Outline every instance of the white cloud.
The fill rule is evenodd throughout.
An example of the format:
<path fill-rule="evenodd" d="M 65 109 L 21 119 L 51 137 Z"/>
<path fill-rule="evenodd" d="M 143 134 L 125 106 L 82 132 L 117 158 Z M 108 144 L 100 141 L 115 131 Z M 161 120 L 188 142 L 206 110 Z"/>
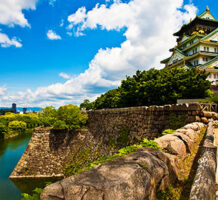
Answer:
<path fill-rule="evenodd" d="M 84 7 L 82 7 L 78 9 L 75 14 L 73 14 L 68 17 L 68 21 L 72 23 L 72 25 L 74 25 L 84 22 L 84 20 L 86 16 L 86 8 Z M 68 27 L 71 28 L 71 27 L 72 26 Z"/>
<path fill-rule="evenodd" d="M 70 79 L 70 75 L 67 74 L 63 72 L 62 72 L 58 75 L 61 77 L 65 79 Z"/>
<path fill-rule="evenodd" d="M 55 0 L 49 0 L 49 5 L 54 6 L 55 2 L 57 1 Z"/>
<path fill-rule="evenodd" d="M 60 40 L 61 38 L 61 36 L 57 35 L 53 30 L 49 30 L 47 33 L 47 37 L 51 40 Z"/>
<path fill-rule="evenodd" d="M 38 0 L 0 0 L 0 24 L 13 26 L 15 25 L 19 25 L 23 27 L 28 26 L 29 26 L 29 24 L 22 11 L 25 9 L 27 10 L 30 9 L 35 9 L 35 5 L 37 1 Z"/>
<path fill-rule="evenodd" d="M 100 93 L 99 88 L 111 88 L 116 87 L 125 76 L 134 74 L 136 70 L 146 70 L 152 67 L 160 68 L 160 60 L 166 58 L 169 54 L 168 49 L 174 47 L 177 39 L 171 35 L 185 22 L 189 21 L 190 18 L 194 18 L 196 12 L 196 8 L 193 4 L 183 5 L 183 0 L 165 0 L 163 4 L 163 0 L 133 0 L 128 3 L 123 3 L 115 0 L 110 6 L 102 5 L 97 5 L 91 10 L 87 12 L 85 7 L 80 8 L 74 13 L 67 18 L 70 23 L 69 29 L 75 29 L 78 34 L 82 34 L 87 29 L 95 29 L 99 28 L 109 30 L 119 30 L 123 28 L 126 39 L 119 47 L 108 48 L 99 50 L 89 64 L 89 68 L 83 73 L 71 78 L 64 83 L 58 83 L 45 87 L 39 88 L 35 91 L 28 90 L 14 95 L 7 95 L 4 100 L 0 100 L 1 103 L 8 100 L 22 104 L 25 99 L 25 105 L 37 105 L 41 106 L 50 105 L 58 106 L 68 103 L 80 104 L 83 99 L 88 98 L 94 99 Z M 185 13 L 181 11 L 181 8 L 185 9 Z"/>
<path fill-rule="evenodd" d="M 11 38 L 13 39 L 9 39 L 9 37 L 5 34 L 0 32 L 0 43 L 1 47 L 7 48 L 6 47 L 14 46 L 19 48 L 23 46 L 22 45 L 20 41 L 20 40 L 15 37 Z"/>
<path fill-rule="evenodd" d="M 5 86 L 1 86 L 0 89 L 0 96 L 2 96 L 6 94 L 7 88 Z"/>
<path fill-rule="evenodd" d="M 1 25 L 5 25 L 13 27 L 14 25 L 18 25 L 22 27 L 30 27 L 30 25 L 25 17 L 23 13 L 23 10 L 35 9 L 35 5 L 38 0 L 0 0 L 0 23 Z M 8 47 L 13 46 L 18 47 L 22 47 L 20 40 L 15 37 L 14 36 L 11 40 L 5 33 L 1 33 L 0 31 L 0 43 L 1 47 Z"/>
<path fill-rule="evenodd" d="M 60 27 L 63 27 L 64 25 L 64 19 L 62 19 L 60 23 Z"/>

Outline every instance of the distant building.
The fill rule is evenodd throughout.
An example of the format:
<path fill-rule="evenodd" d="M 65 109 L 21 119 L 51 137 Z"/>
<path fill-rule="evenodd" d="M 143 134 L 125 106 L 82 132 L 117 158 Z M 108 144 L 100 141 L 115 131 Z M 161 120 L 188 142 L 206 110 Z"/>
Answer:
<path fill-rule="evenodd" d="M 176 67 L 181 68 L 196 67 L 200 70 L 204 70 L 209 73 L 208 80 L 210 80 L 214 86 L 218 84 L 218 22 L 210 12 L 208 6 L 205 11 L 187 24 L 184 24 L 178 32 L 174 33 L 174 36 L 177 36 L 177 44 L 174 48 L 170 49 L 172 55 L 168 58 L 160 62 L 165 64 L 165 68 L 168 69 Z"/>
<path fill-rule="evenodd" d="M 23 108 L 23 114 L 26 114 L 27 112 L 27 108 Z"/>
<path fill-rule="evenodd" d="M 12 105 L 12 108 L 6 108 L 0 109 L 0 114 L 3 115 L 8 112 L 15 113 L 16 115 L 17 111 L 16 105 L 14 102 Z"/>

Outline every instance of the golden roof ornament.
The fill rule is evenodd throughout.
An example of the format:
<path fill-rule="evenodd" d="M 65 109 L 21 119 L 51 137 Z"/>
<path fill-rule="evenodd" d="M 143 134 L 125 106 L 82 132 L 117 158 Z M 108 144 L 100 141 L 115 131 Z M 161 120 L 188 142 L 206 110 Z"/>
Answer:
<path fill-rule="evenodd" d="M 207 5 L 206 7 L 206 11 L 209 11 L 209 6 Z"/>

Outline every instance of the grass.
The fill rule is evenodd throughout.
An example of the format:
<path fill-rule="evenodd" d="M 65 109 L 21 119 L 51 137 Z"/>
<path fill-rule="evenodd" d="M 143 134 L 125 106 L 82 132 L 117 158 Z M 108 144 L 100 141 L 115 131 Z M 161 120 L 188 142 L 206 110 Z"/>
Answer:
<path fill-rule="evenodd" d="M 91 150 L 90 148 L 80 152 L 80 153 L 74 155 L 73 158 L 70 163 L 64 170 L 64 172 L 65 176 L 69 176 L 74 175 L 80 173 L 84 171 L 90 170 L 92 168 L 108 161 L 110 161 L 118 157 L 120 157 L 131 153 L 142 147 L 158 149 L 161 150 L 161 149 L 155 141 L 151 140 L 143 139 L 143 141 L 138 145 L 135 144 L 133 145 L 122 148 L 115 154 L 111 156 L 103 156 L 99 158 L 97 157 L 99 156 L 98 154 L 94 155 L 94 158 L 98 158 L 93 161 L 91 158 Z M 146 167 L 145 164 L 144 167 Z"/>

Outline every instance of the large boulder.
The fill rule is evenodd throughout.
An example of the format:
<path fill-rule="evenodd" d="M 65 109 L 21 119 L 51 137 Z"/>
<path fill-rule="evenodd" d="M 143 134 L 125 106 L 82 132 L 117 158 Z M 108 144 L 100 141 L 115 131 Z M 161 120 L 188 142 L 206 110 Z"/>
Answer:
<path fill-rule="evenodd" d="M 168 185 L 169 181 L 170 173 L 173 173 L 172 168 L 165 163 L 165 161 L 169 164 L 168 158 L 159 150 L 150 150 L 143 148 L 134 153 L 105 163 L 90 170 L 55 183 L 45 188 L 41 196 L 41 200 L 52 200 L 56 199 L 73 200 L 125 200 L 156 200 L 155 194 L 157 185 L 163 189 Z"/>
<path fill-rule="evenodd" d="M 186 147 L 186 151 L 189 153 L 190 153 L 193 147 L 194 142 L 195 141 L 190 138 L 190 137 L 183 133 L 179 132 L 175 132 L 173 135 L 179 138 L 185 143 Z"/>
<path fill-rule="evenodd" d="M 190 139 L 194 141 L 198 134 L 197 133 L 197 132 L 191 129 L 187 129 L 181 128 L 182 129 L 177 129 L 176 131 L 177 133 L 181 133 L 187 135 Z"/>
<path fill-rule="evenodd" d="M 156 141 L 158 145 L 169 153 L 171 154 L 183 156 L 186 155 L 186 147 L 184 141 L 177 137 L 173 135 L 169 134 L 164 136 L 163 136 L 159 138 L 155 139 L 155 143 Z"/>

